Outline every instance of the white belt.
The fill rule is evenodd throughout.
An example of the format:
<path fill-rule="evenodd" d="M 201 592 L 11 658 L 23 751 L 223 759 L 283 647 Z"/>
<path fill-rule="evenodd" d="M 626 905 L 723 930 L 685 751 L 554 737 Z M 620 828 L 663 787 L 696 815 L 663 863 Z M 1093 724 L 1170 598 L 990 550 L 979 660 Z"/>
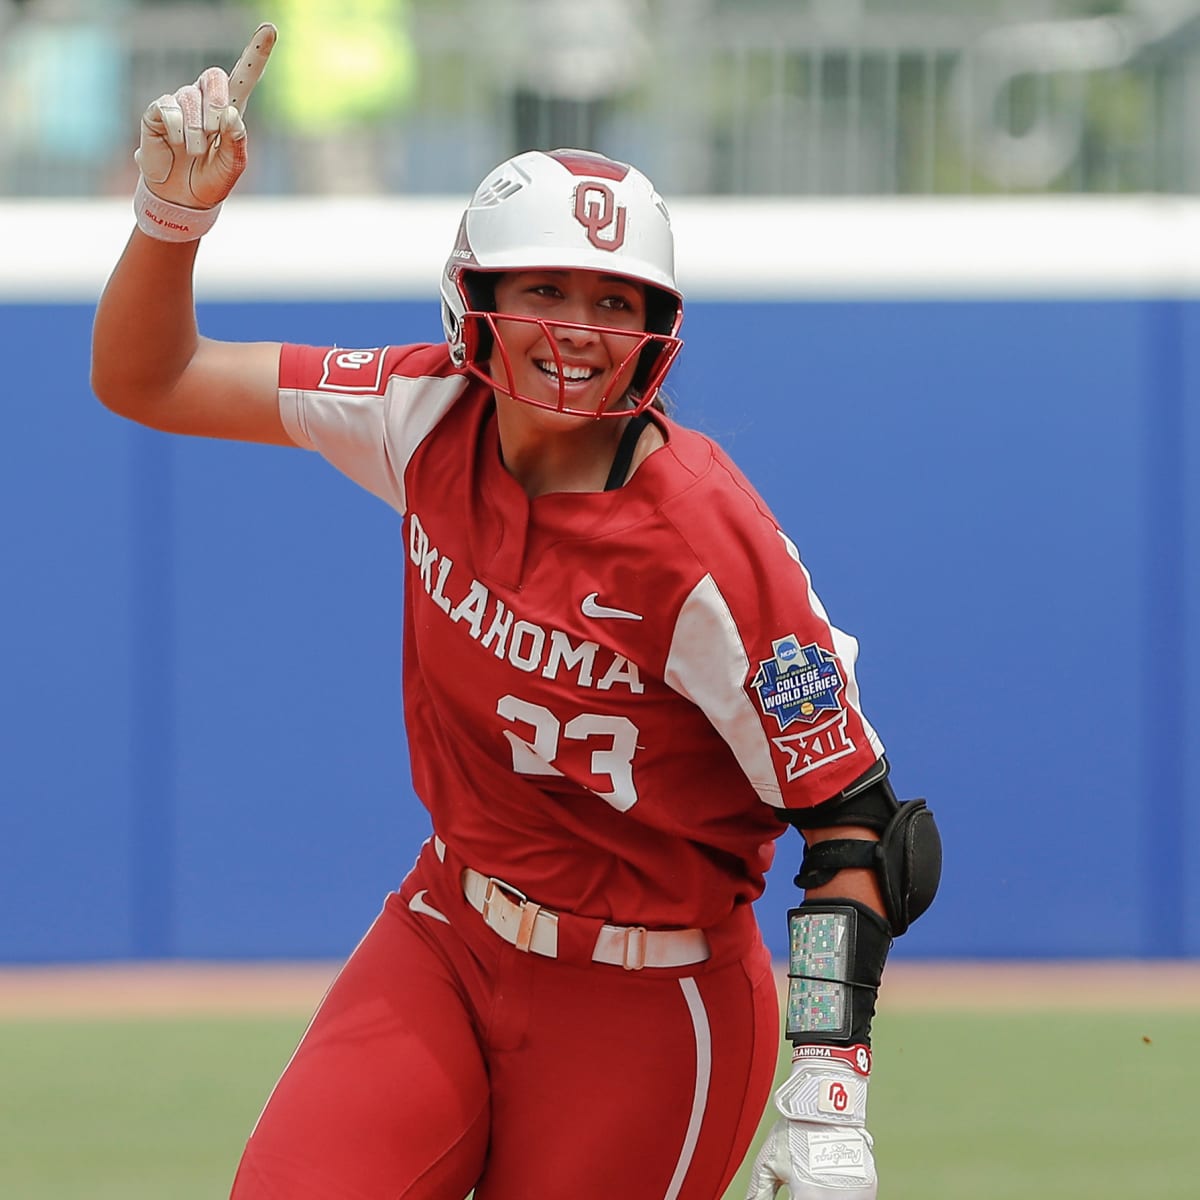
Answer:
<path fill-rule="evenodd" d="M 530 901 L 523 893 L 502 881 L 469 868 L 463 868 L 462 883 L 465 897 L 494 932 L 519 950 L 553 958 L 558 956 L 558 914 Z M 648 930 L 641 926 L 606 925 L 601 926 L 591 957 L 594 962 L 621 966 L 628 970 L 639 970 L 645 967 L 681 967 L 706 961 L 710 953 L 707 938 L 700 929 Z"/>

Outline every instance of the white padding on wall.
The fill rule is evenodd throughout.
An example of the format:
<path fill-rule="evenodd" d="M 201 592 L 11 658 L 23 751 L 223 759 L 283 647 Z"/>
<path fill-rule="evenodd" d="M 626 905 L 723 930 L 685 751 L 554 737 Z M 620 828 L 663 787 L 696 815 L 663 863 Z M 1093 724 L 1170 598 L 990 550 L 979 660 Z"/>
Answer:
<path fill-rule="evenodd" d="M 1200 294 L 1200 199 L 1140 195 L 1135 197 L 749 200 L 685 199 L 671 204 L 677 243 L 677 275 L 687 297 L 695 299 L 786 299 L 1190 296 Z M 441 267 L 454 241 L 464 198 L 271 199 L 234 196 L 202 246 L 196 284 L 200 299 L 428 299 L 435 303 Z M 88 301 L 96 299 L 133 226 L 128 198 L 93 201 L 20 201 L 0 203 L 0 301 Z"/>

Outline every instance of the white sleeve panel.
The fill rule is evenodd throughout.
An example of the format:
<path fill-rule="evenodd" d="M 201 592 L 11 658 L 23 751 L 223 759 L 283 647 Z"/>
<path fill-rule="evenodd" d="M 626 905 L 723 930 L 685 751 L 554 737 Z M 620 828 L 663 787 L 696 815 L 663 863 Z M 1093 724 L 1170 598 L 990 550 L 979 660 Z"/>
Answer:
<path fill-rule="evenodd" d="M 885 751 L 881 740 L 863 713 L 860 701 L 855 668 L 859 650 L 857 639 L 831 624 L 825 609 L 812 586 L 811 578 L 805 565 L 796 557 L 807 583 L 811 604 L 814 611 L 830 628 L 834 651 L 846 671 L 845 700 L 858 717 L 869 742 L 877 758 L 882 757 Z"/>
<path fill-rule="evenodd" d="M 858 643 L 855 638 L 832 625 L 824 607 L 813 587 L 811 577 L 802 560 L 796 545 L 783 531 L 778 530 L 789 555 L 799 567 L 804 575 L 811 607 L 820 620 L 830 628 L 834 651 L 845 669 L 846 675 L 845 697 L 848 703 L 860 720 L 869 742 L 877 758 L 884 754 L 885 750 L 881 740 L 863 713 L 860 701 L 855 669 L 858 653 Z"/>
<path fill-rule="evenodd" d="M 694 588 L 681 608 L 671 641 L 664 676 L 666 683 L 701 709 L 732 750 L 748 780 L 763 801 L 776 807 L 783 807 L 782 792 L 772 762 L 770 747 L 758 714 L 743 687 L 751 666 L 730 610 L 711 575 L 706 575 Z"/>
<path fill-rule="evenodd" d="M 281 389 L 279 397 L 280 413 L 287 433 L 299 447 L 315 450 L 342 472 L 403 515 L 407 507 L 404 473 L 414 452 L 466 386 L 464 376 L 411 378 L 392 376 L 383 394 L 352 394 L 319 390 Z"/>

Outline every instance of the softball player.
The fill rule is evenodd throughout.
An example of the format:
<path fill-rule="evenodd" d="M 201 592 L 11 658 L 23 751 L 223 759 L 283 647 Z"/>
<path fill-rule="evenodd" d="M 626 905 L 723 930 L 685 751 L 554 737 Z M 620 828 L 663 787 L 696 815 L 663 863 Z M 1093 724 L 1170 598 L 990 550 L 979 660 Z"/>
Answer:
<path fill-rule="evenodd" d="M 357 349 L 208 341 L 196 329 L 190 279 L 197 245 L 246 164 L 245 105 L 275 40 L 263 25 L 229 77 L 219 68 L 149 106 L 142 121 L 135 231 L 103 295 L 94 328 L 93 385 L 105 405 L 159 429 L 313 449 L 403 516 L 407 565 L 403 613 L 405 714 L 415 789 L 431 815 L 431 837 L 331 987 L 250 1135 L 232 1192 L 236 1200 L 459 1200 L 473 1190 L 478 1200 L 715 1200 L 742 1163 L 767 1100 L 777 1058 L 779 1016 L 772 968 L 752 914 L 778 835 L 791 824 L 805 833 L 804 900 L 792 911 L 787 1033 L 794 1045 L 794 1071 L 774 1097 L 780 1119 L 755 1163 L 751 1197 L 874 1197 L 875 1171 L 865 1120 L 871 1015 L 890 940 L 931 902 L 941 862 L 936 830 L 924 802 L 895 800 L 881 743 L 859 707 L 854 640 L 831 626 L 793 544 L 722 449 L 665 414 L 658 390 L 678 351 L 682 315 L 667 208 L 637 169 L 581 150 L 523 153 L 488 174 L 467 209 L 441 281 L 445 344 Z"/>

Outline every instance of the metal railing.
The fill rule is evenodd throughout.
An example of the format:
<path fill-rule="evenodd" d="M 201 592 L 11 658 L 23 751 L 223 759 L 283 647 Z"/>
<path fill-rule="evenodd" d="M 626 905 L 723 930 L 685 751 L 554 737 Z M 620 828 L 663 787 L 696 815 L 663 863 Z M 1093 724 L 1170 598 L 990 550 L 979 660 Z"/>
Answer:
<path fill-rule="evenodd" d="M 926 195 L 939 193 L 1200 191 L 1200 148 L 1190 128 L 1200 95 L 1200 0 L 1133 0 L 1106 16 L 1079 16 L 1075 6 L 1028 2 L 993 10 L 964 6 L 932 9 L 928 0 L 868 9 L 863 1 L 612 0 L 609 16 L 599 0 L 407 0 L 387 33 L 406 45 L 412 86 L 386 90 L 376 107 L 312 130 L 272 64 L 253 103 L 254 156 L 242 190 L 272 194 L 344 191 L 462 194 L 495 162 L 529 145 L 585 145 L 643 165 L 666 195 Z M 113 195 L 130 187 L 138 118 L 147 101 L 190 80 L 206 65 L 234 61 L 258 12 L 244 3 L 143 4 L 76 0 L 37 4 L 0 0 L 0 196 Z M 299 52 L 284 25 L 277 55 Z M 322 64 L 313 64 L 313 87 L 322 87 Z"/>

